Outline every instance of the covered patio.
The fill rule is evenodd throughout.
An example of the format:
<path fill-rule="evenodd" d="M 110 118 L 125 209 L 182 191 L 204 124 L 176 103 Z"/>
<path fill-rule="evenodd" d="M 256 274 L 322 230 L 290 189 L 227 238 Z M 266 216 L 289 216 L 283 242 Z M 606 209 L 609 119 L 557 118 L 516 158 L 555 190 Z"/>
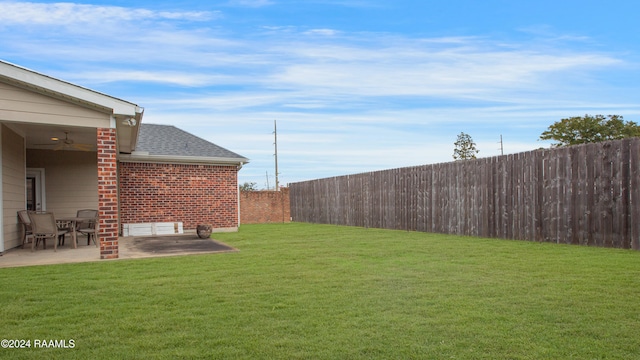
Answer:
<path fill-rule="evenodd" d="M 2 225 L 0 236 L 0 254 L 22 245 L 22 227 L 19 222 L 17 212 L 21 210 L 50 211 L 57 217 L 72 217 L 81 209 L 98 209 L 98 248 L 91 246 L 85 249 L 70 249 L 69 251 L 91 251 L 99 259 L 110 259 L 119 257 L 118 157 L 120 153 L 130 153 L 134 148 L 143 111 L 138 105 L 47 76 L 0 60 L 0 154 L 2 159 L 0 190 L 3 205 L 0 209 Z"/>

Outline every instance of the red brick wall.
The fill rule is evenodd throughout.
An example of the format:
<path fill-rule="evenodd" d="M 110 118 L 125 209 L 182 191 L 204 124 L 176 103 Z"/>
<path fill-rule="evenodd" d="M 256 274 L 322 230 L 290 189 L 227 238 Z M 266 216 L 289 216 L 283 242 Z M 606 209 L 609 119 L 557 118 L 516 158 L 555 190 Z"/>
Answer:
<path fill-rule="evenodd" d="M 176 164 L 134 163 L 122 162 L 120 166 L 120 209 L 121 223 L 182 222 L 185 230 L 195 229 L 198 224 L 211 224 L 214 228 L 233 228 L 238 226 L 238 187 L 236 166 L 184 165 Z"/>
<path fill-rule="evenodd" d="M 284 187 L 281 191 L 244 191 L 240 193 L 241 224 L 281 222 L 290 222 L 290 216 L 289 189 Z"/>
<path fill-rule="evenodd" d="M 118 187 L 116 139 L 116 130 L 107 128 L 97 128 L 97 135 L 98 186 L 98 236 L 100 244 L 100 255 L 101 259 L 109 259 L 118 258 Z"/>

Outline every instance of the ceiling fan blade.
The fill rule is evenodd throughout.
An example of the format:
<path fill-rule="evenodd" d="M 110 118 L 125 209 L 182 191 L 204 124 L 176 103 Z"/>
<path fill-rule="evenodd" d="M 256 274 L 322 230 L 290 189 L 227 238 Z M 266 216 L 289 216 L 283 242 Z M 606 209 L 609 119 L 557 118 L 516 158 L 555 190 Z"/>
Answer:
<path fill-rule="evenodd" d="M 92 151 L 94 150 L 94 146 L 90 144 L 75 144 L 63 143 L 59 143 L 52 149 L 55 151 L 65 150 L 70 151 Z"/>
<path fill-rule="evenodd" d="M 63 150 L 70 151 L 96 151 L 96 145 L 92 144 L 75 143 L 73 138 L 69 138 L 69 132 L 65 130 L 64 134 L 64 138 L 60 137 L 52 137 L 52 142 L 50 143 L 32 144 L 38 146 L 50 146 L 52 150 L 57 151 Z"/>
<path fill-rule="evenodd" d="M 90 144 L 72 144 L 71 147 L 77 150 L 82 151 L 94 151 L 94 146 Z"/>

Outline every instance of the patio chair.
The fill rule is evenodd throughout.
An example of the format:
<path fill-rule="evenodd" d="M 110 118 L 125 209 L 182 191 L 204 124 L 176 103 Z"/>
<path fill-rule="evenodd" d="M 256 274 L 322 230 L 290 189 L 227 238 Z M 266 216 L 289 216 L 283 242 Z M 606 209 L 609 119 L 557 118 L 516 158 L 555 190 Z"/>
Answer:
<path fill-rule="evenodd" d="M 33 238 L 32 228 L 31 221 L 28 214 L 27 210 L 22 210 L 17 212 L 18 214 L 19 221 L 22 226 L 23 230 L 22 247 L 23 248 L 26 243 L 28 238 L 31 238 L 31 241 L 34 241 Z"/>
<path fill-rule="evenodd" d="M 67 232 L 67 233 L 71 232 L 71 221 L 67 220 L 56 220 L 56 224 L 59 230 L 63 230 Z M 65 236 L 63 235 L 59 238 L 58 242 L 58 246 L 63 246 L 65 243 Z"/>
<path fill-rule="evenodd" d="M 90 245 L 91 240 L 97 247 L 96 238 L 96 225 L 98 214 L 98 210 L 87 209 L 77 210 L 77 218 L 82 218 L 87 220 L 78 221 L 76 225 L 76 231 L 82 234 L 87 236 L 87 245 Z"/>
<path fill-rule="evenodd" d="M 27 212 L 31 221 L 34 240 L 32 243 L 32 251 L 34 251 L 37 243 L 41 240 L 43 241 L 43 248 L 46 249 L 46 239 L 51 238 L 54 240 L 54 251 L 57 251 L 57 241 L 60 237 L 65 235 L 68 231 L 58 229 L 55 219 L 54 214 L 50 212 Z"/>

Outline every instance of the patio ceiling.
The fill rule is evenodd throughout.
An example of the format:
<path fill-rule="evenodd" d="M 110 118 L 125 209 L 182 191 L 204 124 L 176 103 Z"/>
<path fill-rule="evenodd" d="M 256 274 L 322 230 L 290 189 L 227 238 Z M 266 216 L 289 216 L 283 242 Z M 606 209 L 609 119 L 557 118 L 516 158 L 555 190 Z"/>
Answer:
<path fill-rule="evenodd" d="M 35 149 L 54 150 L 65 138 L 65 132 L 68 133 L 68 139 L 72 140 L 74 144 L 85 144 L 90 145 L 95 152 L 96 146 L 96 129 L 92 128 L 72 127 L 68 126 L 56 125 L 19 124 L 13 122 L 12 126 L 21 132 L 26 135 L 26 145 L 27 149 Z M 72 146 L 63 150 L 76 150 Z M 52 136 L 58 138 L 58 141 L 52 140 Z"/>
<path fill-rule="evenodd" d="M 89 127 L 79 127 L 51 124 L 53 125 L 25 123 L 5 122 L 4 124 L 17 131 L 25 136 L 27 149 L 56 150 L 81 151 L 96 151 L 97 146 L 97 129 Z M 132 127 L 124 124 L 118 124 L 116 128 L 120 153 L 130 153 L 137 137 L 139 126 Z M 61 148 L 61 145 L 64 141 L 66 135 L 74 144 L 81 144 L 78 147 L 68 146 Z M 60 140 L 52 140 L 52 138 L 57 138 Z"/>

